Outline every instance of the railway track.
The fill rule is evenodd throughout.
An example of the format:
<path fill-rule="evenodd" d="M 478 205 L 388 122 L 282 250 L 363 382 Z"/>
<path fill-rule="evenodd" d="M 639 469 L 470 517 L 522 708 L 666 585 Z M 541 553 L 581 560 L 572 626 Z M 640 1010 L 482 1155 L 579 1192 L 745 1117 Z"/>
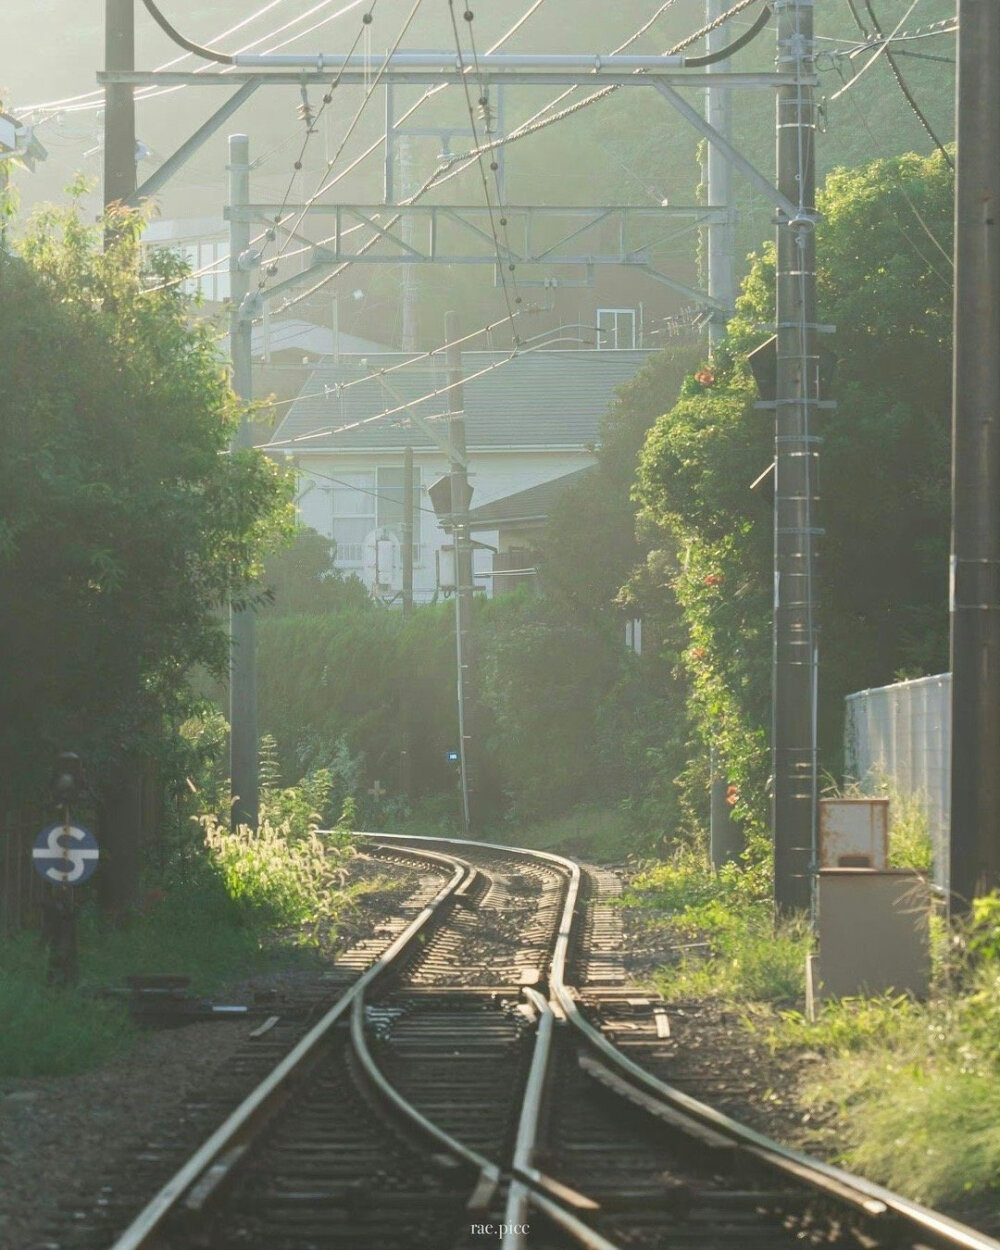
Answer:
<path fill-rule="evenodd" d="M 442 886 L 207 1142 L 181 1167 L 114 1242 L 113 1250 L 252 1247 L 262 1250 L 394 1250 L 405 1247 L 457 1250 L 497 1243 L 503 1250 L 652 1247 L 680 1250 L 766 1250 L 805 1245 L 1000 1250 L 1000 1243 L 869 1183 L 774 1143 L 670 1085 L 610 1042 L 601 1026 L 632 1007 L 617 952 L 617 913 L 607 902 L 616 887 L 610 873 L 588 880 L 574 863 L 556 856 L 457 840 L 366 835 L 368 853 L 440 872 Z M 670 1033 L 666 1013 L 654 1006 L 652 1037 Z"/>

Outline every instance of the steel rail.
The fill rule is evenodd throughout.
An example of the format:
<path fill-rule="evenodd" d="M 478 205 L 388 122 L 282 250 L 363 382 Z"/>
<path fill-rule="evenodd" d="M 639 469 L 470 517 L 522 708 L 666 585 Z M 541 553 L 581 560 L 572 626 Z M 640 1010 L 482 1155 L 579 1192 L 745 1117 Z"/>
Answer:
<path fill-rule="evenodd" d="M 382 834 L 380 838 L 478 847 L 485 850 L 544 860 L 560 866 L 570 877 L 549 974 L 549 992 L 569 1023 L 585 1041 L 634 1083 L 668 1106 L 731 1140 L 744 1154 L 794 1180 L 849 1205 L 876 1222 L 894 1215 L 921 1235 L 933 1237 L 938 1245 L 954 1250 L 1000 1250 L 999 1241 L 875 1183 L 786 1146 L 754 1130 L 663 1081 L 627 1057 L 580 1013 L 573 988 L 565 984 L 567 958 L 579 895 L 580 869 L 571 859 L 530 848 L 517 848 L 458 838 L 428 838 Z M 538 1205 L 541 1196 L 532 1190 L 530 1199 Z"/>
<path fill-rule="evenodd" d="M 586 1250 L 620 1250 L 573 1213 L 572 1207 L 586 1204 L 588 1199 L 540 1172 L 532 1165 L 542 1104 L 549 1071 L 554 1014 L 545 997 L 529 986 L 522 990 L 539 1015 L 539 1024 L 519 1120 L 503 1223 L 507 1229 L 500 1250 L 519 1250 L 525 1243 L 524 1234 L 516 1230 L 526 1227 L 525 1217 L 529 1201 Z M 442 1130 L 405 1099 L 379 1069 L 368 1049 L 364 1033 L 363 1001 L 360 995 L 355 1001 L 352 1017 L 352 1042 L 366 1073 L 381 1093 L 412 1124 L 450 1152 L 480 1170 L 480 1182 L 475 1196 L 491 1196 L 500 1178 L 501 1168 Z M 461 839 L 416 838 L 487 849 L 516 856 L 547 860 L 569 879 L 551 957 L 549 977 L 564 975 L 580 883 L 580 866 L 559 856 Z M 377 836 L 380 840 L 391 837 L 409 841 L 409 835 L 367 835 L 359 833 L 353 836 Z"/>
<path fill-rule="evenodd" d="M 363 996 L 365 989 L 386 972 L 396 959 L 405 953 L 432 920 L 436 919 L 442 906 L 475 872 L 466 863 L 444 854 L 415 847 L 416 856 L 453 871 L 450 879 L 379 957 L 239 1105 L 158 1192 L 114 1242 L 110 1250 L 139 1250 L 147 1245 L 168 1216 L 196 1186 L 199 1191 L 199 1202 L 216 1188 L 242 1156 L 252 1138 L 288 1094 L 290 1081 L 301 1074 L 309 1061 L 318 1059 L 320 1045 L 354 1002 Z"/>

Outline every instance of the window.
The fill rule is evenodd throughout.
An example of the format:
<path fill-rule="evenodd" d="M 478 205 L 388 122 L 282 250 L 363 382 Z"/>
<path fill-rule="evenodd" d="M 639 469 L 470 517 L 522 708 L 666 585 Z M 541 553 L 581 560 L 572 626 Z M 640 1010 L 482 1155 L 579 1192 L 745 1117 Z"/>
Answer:
<path fill-rule="evenodd" d="M 597 313 L 597 345 L 599 349 L 634 349 L 636 345 L 635 325 L 636 319 L 635 309 L 598 308 Z"/>
<path fill-rule="evenodd" d="M 377 471 L 378 490 L 377 509 L 377 524 L 379 528 L 385 527 L 392 530 L 398 538 L 402 538 L 404 470 L 400 467 L 380 467 Z M 414 509 L 412 543 L 415 548 L 419 548 L 421 532 L 420 491 L 420 469 L 415 467 L 413 471 L 413 493 Z"/>
<path fill-rule="evenodd" d="M 375 472 L 341 474 L 332 489 L 333 523 L 333 537 L 336 544 L 335 560 L 338 566 L 361 567 L 364 561 L 364 546 L 366 537 L 376 526 Z"/>
<path fill-rule="evenodd" d="M 341 473 L 332 488 L 333 536 L 336 543 L 336 562 L 338 566 L 361 567 L 365 559 L 365 540 L 373 530 L 385 528 L 393 532 L 399 541 L 402 536 L 403 504 L 403 467 L 385 466 L 365 473 Z M 415 560 L 419 563 L 421 530 L 420 493 L 420 469 L 414 468 L 414 516 L 412 540 Z"/>
<path fill-rule="evenodd" d="M 180 242 L 152 244 L 153 248 L 167 248 L 176 252 L 189 264 L 193 276 L 183 283 L 182 289 L 188 294 L 199 294 L 208 301 L 220 302 L 230 297 L 229 242 L 192 240 Z"/>

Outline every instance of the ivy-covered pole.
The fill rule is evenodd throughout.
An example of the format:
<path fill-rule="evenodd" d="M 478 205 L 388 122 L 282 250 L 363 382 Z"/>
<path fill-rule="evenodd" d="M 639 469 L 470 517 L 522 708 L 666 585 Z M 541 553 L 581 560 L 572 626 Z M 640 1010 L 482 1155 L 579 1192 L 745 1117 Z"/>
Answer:
<path fill-rule="evenodd" d="M 252 609 L 232 606 L 230 612 L 231 657 L 230 662 L 230 768 L 232 803 L 231 822 L 257 828 L 259 813 L 259 795 L 256 672 L 256 639 L 255 618 Z M 230 344 L 233 390 L 247 404 L 233 443 L 234 448 L 248 447 L 253 441 L 248 411 L 252 393 L 252 356 L 251 345 L 249 223 L 235 212 L 230 222 Z M 229 137 L 230 205 L 235 209 L 249 204 L 249 140 L 246 135 L 236 134 Z"/>
<path fill-rule="evenodd" d="M 960 0 L 957 75 L 957 171 L 955 213 L 955 302 L 954 306 L 951 621 L 952 718 L 950 868 L 952 911 L 966 912 L 973 898 L 1000 885 L 1000 362 L 996 348 L 1000 334 L 1000 179 L 1000 9 L 994 0 Z"/>
<path fill-rule="evenodd" d="M 815 110 L 811 79 L 814 72 L 813 0 L 775 0 L 778 19 L 777 70 L 797 77 L 794 83 L 777 87 L 777 183 L 779 191 L 797 207 L 791 216 L 779 210 L 777 230 L 776 311 L 777 352 L 775 454 L 772 756 L 774 871 L 774 902 L 779 915 L 807 909 L 811 905 L 817 793 L 816 693 L 816 559 L 819 440 L 815 431 L 819 390 L 816 332 L 815 200 Z"/>

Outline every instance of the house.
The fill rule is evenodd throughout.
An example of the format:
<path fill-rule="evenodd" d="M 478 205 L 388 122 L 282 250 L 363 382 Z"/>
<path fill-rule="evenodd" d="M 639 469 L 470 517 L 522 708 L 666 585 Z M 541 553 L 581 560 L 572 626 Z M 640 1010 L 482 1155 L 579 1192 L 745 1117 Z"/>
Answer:
<path fill-rule="evenodd" d="M 403 449 L 412 447 L 414 494 L 414 600 L 427 602 L 437 594 L 440 551 L 451 539 L 438 524 L 427 489 L 448 471 L 448 404 L 458 392 L 449 392 L 443 352 L 428 356 L 390 353 L 324 362 L 316 368 L 268 442 L 272 451 L 295 457 L 299 475 L 299 508 L 303 523 L 336 540 L 336 566 L 361 578 L 373 593 L 390 600 L 401 588 L 400 542 L 403 508 Z M 648 357 L 648 350 L 533 350 L 514 356 L 505 352 L 465 352 L 462 359 L 466 446 L 479 546 L 475 561 L 476 582 L 489 591 L 493 570 L 492 554 L 517 536 L 503 516 L 488 517 L 483 507 L 562 479 L 593 463 L 601 419 L 619 387 L 637 373 Z"/>
<path fill-rule="evenodd" d="M 469 529 L 473 537 L 485 531 L 495 533 L 496 540 L 491 572 L 491 590 L 494 595 L 532 582 L 535 575 L 535 551 L 538 540 L 548 521 L 555 503 L 564 490 L 596 477 L 596 464 L 590 464 L 585 467 L 469 510 Z"/>

